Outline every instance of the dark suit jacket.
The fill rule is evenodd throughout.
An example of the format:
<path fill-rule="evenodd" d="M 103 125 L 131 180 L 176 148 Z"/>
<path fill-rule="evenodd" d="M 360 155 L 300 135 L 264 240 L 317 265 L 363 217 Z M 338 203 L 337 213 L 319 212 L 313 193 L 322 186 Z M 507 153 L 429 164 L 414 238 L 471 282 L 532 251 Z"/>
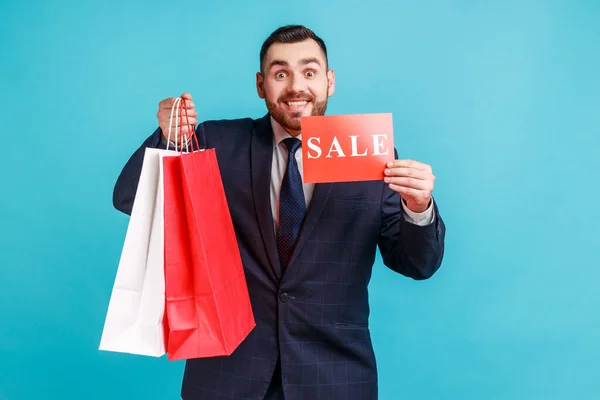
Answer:
<path fill-rule="evenodd" d="M 187 400 L 263 399 L 279 359 L 284 393 L 287 400 L 338 399 L 376 399 L 378 392 L 376 363 L 368 325 L 369 306 L 367 289 L 378 247 L 387 268 L 417 280 L 427 279 L 435 273 L 443 260 L 445 227 L 434 201 L 435 222 L 426 226 L 416 226 L 403 218 L 399 195 L 381 181 L 317 184 L 291 262 L 285 272 L 280 270 L 270 203 L 270 185 L 273 139 L 269 115 L 262 118 L 212 121 L 199 124 L 196 133 L 202 145 L 215 149 L 240 249 L 257 326 L 231 356 L 187 360 L 181 396 Z M 130 158 L 119 177 L 114 190 L 114 207 L 130 215 L 146 147 L 164 148 L 158 128 Z"/>

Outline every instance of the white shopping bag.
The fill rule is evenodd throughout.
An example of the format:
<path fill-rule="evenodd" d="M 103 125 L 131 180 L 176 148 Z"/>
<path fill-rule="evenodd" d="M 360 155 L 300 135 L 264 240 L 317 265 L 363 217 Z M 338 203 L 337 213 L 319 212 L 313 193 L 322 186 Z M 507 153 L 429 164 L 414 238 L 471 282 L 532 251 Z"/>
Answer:
<path fill-rule="evenodd" d="M 180 155 L 180 151 L 146 148 L 137 190 L 109 303 L 99 348 L 101 350 L 159 357 L 166 353 L 165 286 L 164 257 L 164 220 L 163 157 Z M 179 113 L 178 98 L 173 107 Z M 169 128 L 168 142 L 172 134 Z"/>

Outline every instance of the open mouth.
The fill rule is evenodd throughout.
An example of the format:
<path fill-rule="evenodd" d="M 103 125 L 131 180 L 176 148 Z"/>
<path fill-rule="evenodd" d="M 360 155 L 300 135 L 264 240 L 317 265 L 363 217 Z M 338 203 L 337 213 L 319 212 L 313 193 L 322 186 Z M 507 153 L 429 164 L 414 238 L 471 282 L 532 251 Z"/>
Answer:
<path fill-rule="evenodd" d="M 289 107 L 295 109 L 302 108 L 306 106 L 309 102 L 310 101 L 304 100 L 292 100 L 283 102 Z"/>

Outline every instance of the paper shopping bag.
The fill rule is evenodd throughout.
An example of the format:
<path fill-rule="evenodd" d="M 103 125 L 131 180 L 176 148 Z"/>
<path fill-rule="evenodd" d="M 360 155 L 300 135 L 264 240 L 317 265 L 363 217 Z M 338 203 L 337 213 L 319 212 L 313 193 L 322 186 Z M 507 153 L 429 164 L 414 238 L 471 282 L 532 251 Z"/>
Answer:
<path fill-rule="evenodd" d="M 179 152 L 169 149 L 169 144 L 166 150 L 151 148 L 145 150 L 141 171 L 126 235 L 108 308 L 100 345 L 100 350 L 120 352 L 159 357 L 166 353 L 166 344 L 168 333 L 165 311 L 164 237 L 164 220 L 163 157 L 178 156 Z M 179 102 L 183 99 L 178 98 L 174 103 L 170 117 L 167 143 L 171 143 L 174 112 L 176 124 L 174 139 L 180 136 Z"/>
<path fill-rule="evenodd" d="M 165 303 L 164 252 L 164 219 L 163 204 L 162 157 L 179 155 L 177 151 L 146 148 L 143 163 L 135 198 L 107 311 L 99 349 L 101 350 L 159 357 L 166 353 L 165 339 L 166 321 L 164 317 Z"/>
<path fill-rule="evenodd" d="M 168 359 L 173 360 L 230 355 L 247 336 L 254 327 L 255 323 L 239 249 L 228 206 L 214 149 L 206 149 L 164 159 L 166 305 L 168 317 L 169 337 L 167 344 Z"/>

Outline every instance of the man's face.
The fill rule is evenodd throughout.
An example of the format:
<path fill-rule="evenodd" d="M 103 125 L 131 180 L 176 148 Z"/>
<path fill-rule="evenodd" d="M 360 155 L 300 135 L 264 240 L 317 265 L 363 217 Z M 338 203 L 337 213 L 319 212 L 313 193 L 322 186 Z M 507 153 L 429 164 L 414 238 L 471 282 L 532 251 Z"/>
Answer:
<path fill-rule="evenodd" d="M 299 43 L 275 43 L 269 49 L 265 57 L 263 74 L 257 73 L 257 88 L 259 96 L 264 99 L 271 116 L 291 134 L 295 136 L 300 132 L 300 117 L 305 116 L 324 115 L 326 110 L 328 97 L 334 94 L 335 80 L 333 70 L 327 70 L 325 56 L 316 41 L 310 39 Z"/>

